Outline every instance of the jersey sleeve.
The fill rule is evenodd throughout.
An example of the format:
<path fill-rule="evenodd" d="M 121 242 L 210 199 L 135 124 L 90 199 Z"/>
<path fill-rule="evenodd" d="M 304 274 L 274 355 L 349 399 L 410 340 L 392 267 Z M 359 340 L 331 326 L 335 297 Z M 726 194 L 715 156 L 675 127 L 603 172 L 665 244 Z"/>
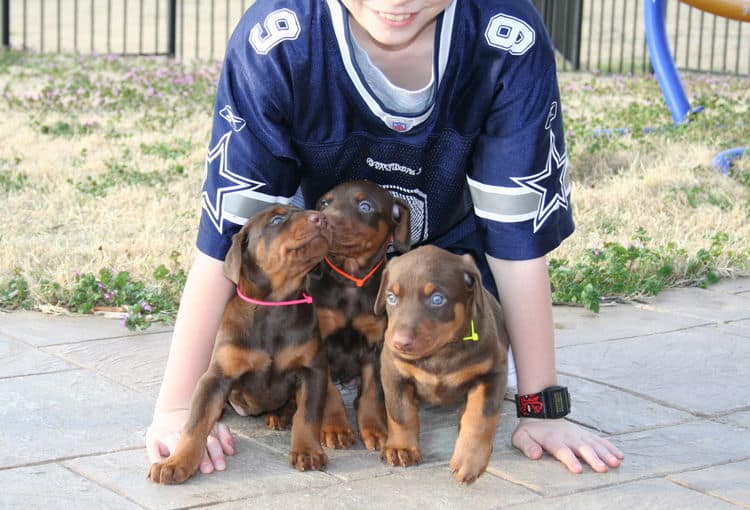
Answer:
<path fill-rule="evenodd" d="M 216 259 L 223 260 L 231 244 L 231 237 L 254 213 L 274 203 L 289 203 L 299 185 L 298 162 L 291 144 L 290 115 L 288 108 L 292 101 L 289 80 L 294 38 L 279 38 L 277 43 L 261 28 L 269 17 L 281 10 L 283 19 L 278 26 L 300 30 L 299 19 L 291 9 L 265 8 L 270 2 L 259 2 L 247 11 L 229 41 L 218 85 L 214 111 L 211 138 L 205 163 L 205 176 L 201 197 L 202 210 L 196 245 L 200 251 Z M 254 41 L 252 31 L 256 32 Z"/>
<path fill-rule="evenodd" d="M 574 231 L 570 198 L 570 188 L 559 91 L 553 50 L 541 20 L 535 15 L 526 20 L 508 16 L 511 34 L 516 22 L 527 39 L 518 36 L 518 41 L 528 41 L 530 29 L 535 37 L 533 46 L 507 46 L 501 63 L 495 97 L 481 136 L 478 140 L 467 178 L 479 227 L 485 241 L 486 252 L 493 257 L 510 260 L 526 260 L 542 256 L 554 249 Z"/>

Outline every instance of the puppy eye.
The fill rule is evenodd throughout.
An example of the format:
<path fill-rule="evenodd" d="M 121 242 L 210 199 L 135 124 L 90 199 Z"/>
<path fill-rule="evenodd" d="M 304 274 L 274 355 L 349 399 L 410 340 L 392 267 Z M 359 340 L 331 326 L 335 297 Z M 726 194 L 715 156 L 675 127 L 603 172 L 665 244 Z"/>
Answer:
<path fill-rule="evenodd" d="M 399 300 L 397 296 L 392 292 L 388 292 L 386 296 L 386 298 L 387 304 L 392 305 L 392 306 L 397 304 Z"/>
<path fill-rule="evenodd" d="M 322 210 L 329 206 L 329 201 L 325 199 L 321 199 L 318 201 L 318 205 L 317 209 L 319 210 Z"/>
<path fill-rule="evenodd" d="M 367 201 L 363 201 L 359 203 L 359 210 L 364 213 L 369 213 L 373 211 L 373 207 L 371 203 Z"/>
<path fill-rule="evenodd" d="M 441 294 L 436 292 L 431 295 L 429 299 L 430 305 L 438 307 L 444 305 L 446 301 L 446 297 Z"/>
<path fill-rule="evenodd" d="M 269 224 L 272 225 L 277 225 L 283 222 L 285 218 L 283 216 L 279 215 L 275 215 L 269 220 Z"/>

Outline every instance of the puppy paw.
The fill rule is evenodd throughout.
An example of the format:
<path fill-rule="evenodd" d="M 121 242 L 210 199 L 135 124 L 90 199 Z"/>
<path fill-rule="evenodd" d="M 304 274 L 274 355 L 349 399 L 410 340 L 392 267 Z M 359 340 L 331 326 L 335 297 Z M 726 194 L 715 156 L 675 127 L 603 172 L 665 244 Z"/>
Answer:
<path fill-rule="evenodd" d="M 353 431 L 348 424 L 340 425 L 339 423 L 321 426 L 320 439 L 321 444 L 329 448 L 333 448 L 337 449 L 342 448 L 349 448 L 354 444 L 355 438 Z"/>
<path fill-rule="evenodd" d="M 421 453 L 418 447 L 397 448 L 385 445 L 382 449 L 381 454 L 381 459 L 389 464 L 396 466 L 401 466 L 406 467 L 417 464 L 421 462 Z"/>
<path fill-rule="evenodd" d="M 265 416 L 265 422 L 267 427 L 273 430 L 281 431 L 286 429 L 290 426 L 291 422 L 291 418 L 285 415 L 279 414 L 270 413 Z"/>
<path fill-rule="evenodd" d="M 300 471 L 317 470 L 324 470 L 327 464 L 327 455 L 321 450 L 316 450 L 298 451 L 292 450 L 289 455 L 289 465 Z"/>
<path fill-rule="evenodd" d="M 147 477 L 154 482 L 162 484 L 178 484 L 182 483 L 195 473 L 199 465 L 192 466 L 171 457 L 164 461 L 152 464 Z"/>
<path fill-rule="evenodd" d="M 360 429 L 360 437 L 366 448 L 370 450 L 382 450 L 385 445 L 387 438 L 387 428 L 383 426 L 362 426 Z"/>
<path fill-rule="evenodd" d="M 452 457 L 449 465 L 455 479 L 460 483 L 471 484 L 486 470 L 491 452 L 491 448 L 478 447 L 473 449 L 456 449 Z"/>

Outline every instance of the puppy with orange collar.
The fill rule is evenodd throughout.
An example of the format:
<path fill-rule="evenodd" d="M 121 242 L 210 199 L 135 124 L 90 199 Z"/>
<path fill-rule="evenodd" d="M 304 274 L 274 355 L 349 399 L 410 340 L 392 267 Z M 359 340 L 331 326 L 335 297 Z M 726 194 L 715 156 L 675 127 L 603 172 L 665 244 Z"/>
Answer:
<path fill-rule="evenodd" d="M 388 437 L 382 451 L 382 459 L 392 465 L 407 466 L 421 462 L 418 410 L 422 401 L 443 406 L 463 399 L 465 404 L 460 413 L 459 433 L 449 466 L 458 482 L 473 483 L 487 468 L 507 382 L 507 353 L 509 341 L 504 325 L 502 310 L 496 299 L 483 288 L 479 271 L 470 255 L 459 256 L 434 246 L 423 246 L 391 260 L 386 267 L 375 304 L 375 313 L 387 312 L 387 326 L 381 358 L 381 374 L 387 413 Z"/>
<path fill-rule="evenodd" d="M 321 436 L 322 443 L 329 447 L 349 447 L 353 442 L 353 434 L 347 420 L 342 398 L 333 382 L 347 382 L 359 377 L 358 394 L 354 402 L 360 438 L 367 449 L 381 449 L 387 433 L 385 411 L 379 373 L 379 360 L 386 323 L 385 318 L 374 314 L 373 310 L 389 245 L 399 252 L 407 251 L 410 245 L 409 208 L 405 202 L 373 182 L 361 180 L 342 183 L 320 197 L 316 207 L 325 216 L 333 232 L 328 255 L 315 271 L 310 274 L 310 293 L 315 298 L 321 334 L 326 346 L 330 376 Z"/>

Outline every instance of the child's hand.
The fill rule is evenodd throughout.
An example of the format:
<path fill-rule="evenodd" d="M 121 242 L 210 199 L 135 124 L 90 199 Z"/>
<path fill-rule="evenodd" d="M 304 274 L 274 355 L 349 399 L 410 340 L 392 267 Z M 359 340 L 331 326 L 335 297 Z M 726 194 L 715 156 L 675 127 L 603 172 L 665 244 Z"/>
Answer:
<path fill-rule="evenodd" d="M 189 411 L 186 409 L 156 414 L 146 434 L 146 444 L 148 457 L 151 464 L 164 460 L 175 451 L 180 433 L 189 416 Z M 233 439 L 228 427 L 222 423 L 216 423 L 207 439 L 207 444 L 199 468 L 202 473 L 210 473 L 216 470 L 222 470 L 226 469 L 225 455 L 234 455 Z"/>
<path fill-rule="evenodd" d="M 621 451 L 608 441 L 589 432 L 574 423 L 561 419 L 540 419 L 522 418 L 512 437 L 512 443 L 528 457 L 534 460 L 541 458 L 543 451 L 547 451 L 561 462 L 573 473 L 581 473 L 583 469 L 578 457 L 585 460 L 595 472 L 607 472 L 609 467 L 617 467 L 624 456 Z"/>

